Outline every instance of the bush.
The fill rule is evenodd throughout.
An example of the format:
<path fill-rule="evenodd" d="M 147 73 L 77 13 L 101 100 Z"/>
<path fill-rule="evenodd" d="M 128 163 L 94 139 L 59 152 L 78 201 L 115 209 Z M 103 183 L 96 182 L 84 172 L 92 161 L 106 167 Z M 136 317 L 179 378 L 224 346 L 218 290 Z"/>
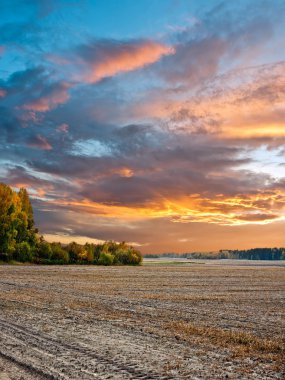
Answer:
<path fill-rule="evenodd" d="M 62 248 L 60 243 L 52 243 L 51 246 L 50 244 L 52 252 L 51 259 L 56 264 L 67 264 L 69 261 L 69 255 L 67 251 L 66 251 Z"/>
<path fill-rule="evenodd" d="M 22 262 L 31 262 L 33 258 L 33 254 L 30 245 L 26 242 L 21 242 L 16 245 L 16 250 L 13 256 L 14 256 L 14 259 L 19 261 Z"/>
<path fill-rule="evenodd" d="M 141 264 L 142 260 L 142 256 L 140 252 L 139 251 L 132 248 L 129 248 L 128 253 L 128 264 L 134 265 L 138 265 Z"/>
<path fill-rule="evenodd" d="M 3 262 L 8 262 L 9 260 L 9 254 L 7 253 L 0 253 L 0 261 Z"/>
<path fill-rule="evenodd" d="M 140 252 L 131 247 L 125 246 L 127 247 L 121 248 L 117 248 L 119 249 L 115 252 L 115 256 L 116 258 L 118 263 L 125 265 L 139 265 L 142 261 L 142 256 Z"/>
<path fill-rule="evenodd" d="M 42 259 L 46 260 L 50 260 L 52 256 L 52 249 L 49 243 L 44 241 L 43 241 L 39 243 L 37 251 L 38 255 L 39 258 Z"/>
<path fill-rule="evenodd" d="M 114 256 L 112 254 L 104 252 L 101 252 L 99 258 L 98 263 L 99 265 L 103 265 L 107 266 L 112 265 L 114 260 Z"/>

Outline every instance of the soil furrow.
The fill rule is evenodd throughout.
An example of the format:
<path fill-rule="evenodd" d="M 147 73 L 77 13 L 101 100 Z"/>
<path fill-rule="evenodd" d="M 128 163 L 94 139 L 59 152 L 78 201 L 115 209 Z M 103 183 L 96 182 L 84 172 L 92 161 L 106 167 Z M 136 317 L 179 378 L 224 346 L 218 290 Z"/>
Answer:
<path fill-rule="evenodd" d="M 126 377 L 129 378 L 127 375 L 129 375 L 133 378 L 156 379 L 160 378 L 159 374 L 152 373 L 148 371 L 144 371 L 135 364 L 128 364 L 121 362 L 118 358 L 114 359 L 102 356 L 89 348 L 83 347 L 77 344 L 68 344 L 57 340 L 49 336 L 48 337 L 15 324 L 11 322 L 7 322 L 0 320 L 1 333 L 6 332 L 9 338 L 13 339 L 17 338 L 21 345 L 28 345 L 29 348 L 39 348 L 43 353 L 42 357 L 47 356 L 47 353 L 53 356 L 54 361 L 61 361 L 61 367 L 59 370 L 62 376 L 56 378 L 56 375 L 46 374 L 55 378 L 66 379 L 70 379 L 70 377 L 66 377 L 66 368 L 73 367 L 74 372 L 78 371 L 82 372 L 81 379 L 95 378 L 98 373 L 98 368 L 102 365 L 107 369 L 102 372 L 109 372 L 126 373 Z M 63 372 L 62 363 L 65 361 L 61 359 L 64 358 L 67 362 Z M 89 359 L 84 368 L 83 369 L 81 363 Z M 39 372 L 45 373 L 42 369 L 38 368 Z M 172 379 L 172 377 L 165 377 L 165 379 Z M 28 369 L 29 364 L 25 363 L 25 364 Z M 96 363 L 91 363 L 96 359 Z M 93 369 L 94 373 L 89 370 Z"/>

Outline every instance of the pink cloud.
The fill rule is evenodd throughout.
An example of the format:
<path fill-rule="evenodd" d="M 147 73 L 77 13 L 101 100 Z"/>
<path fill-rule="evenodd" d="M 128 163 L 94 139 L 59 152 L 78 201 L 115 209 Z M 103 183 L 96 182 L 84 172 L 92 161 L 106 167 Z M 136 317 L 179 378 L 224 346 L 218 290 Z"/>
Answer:
<path fill-rule="evenodd" d="M 70 84 L 63 82 L 54 87 L 50 88 L 45 92 L 43 91 L 41 95 L 37 98 L 23 105 L 21 108 L 26 110 L 40 112 L 45 112 L 55 108 L 60 104 L 65 103 L 69 98 L 68 90 L 71 86 Z"/>
<path fill-rule="evenodd" d="M 57 131 L 59 132 L 68 133 L 69 128 L 68 124 L 65 123 L 61 124 L 59 127 L 58 125 Z"/>
<path fill-rule="evenodd" d="M 120 42 L 122 43 L 111 41 L 95 42 L 94 44 L 83 46 L 80 50 L 83 60 L 89 67 L 89 71 L 84 78 L 87 82 L 94 83 L 106 77 L 110 77 L 120 73 L 136 70 L 153 63 L 159 60 L 162 56 L 172 54 L 174 53 L 174 48 L 155 42 L 147 40 L 148 41 L 130 42 Z"/>
<path fill-rule="evenodd" d="M 51 145 L 47 140 L 46 138 L 40 135 L 38 135 L 31 138 L 28 143 L 29 146 L 41 149 L 42 150 L 52 150 L 52 146 Z"/>

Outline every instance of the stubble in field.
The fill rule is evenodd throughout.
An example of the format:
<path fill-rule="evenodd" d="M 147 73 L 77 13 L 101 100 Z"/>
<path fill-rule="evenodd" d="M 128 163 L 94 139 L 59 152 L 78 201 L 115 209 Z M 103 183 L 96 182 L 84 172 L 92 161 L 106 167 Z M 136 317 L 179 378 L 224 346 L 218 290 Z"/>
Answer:
<path fill-rule="evenodd" d="M 192 265 L 125 267 L 113 267 L 109 268 L 76 266 L 63 267 L 15 266 L 0 266 L 0 379 L 95 379 L 284 379 L 285 267 L 269 267 L 198 264 Z"/>

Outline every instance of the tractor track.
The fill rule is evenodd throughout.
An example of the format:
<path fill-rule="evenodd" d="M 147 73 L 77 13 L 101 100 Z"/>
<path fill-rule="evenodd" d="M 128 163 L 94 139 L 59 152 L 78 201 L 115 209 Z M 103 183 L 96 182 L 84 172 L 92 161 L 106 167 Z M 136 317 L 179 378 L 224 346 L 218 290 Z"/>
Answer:
<path fill-rule="evenodd" d="M 86 379 L 105 378 L 140 379 L 147 379 L 152 380 L 159 379 L 168 380 L 175 379 L 172 377 L 159 375 L 150 371 L 145 371 L 136 364 L 131 364 L 117 358 L 114 359 L 98 353 L 90 348 L 77 344 L 68 344 L 49 336 L 44 335 L 13 323 L 4 321 L 0 319 L 0 325 L 1 331 L 0 340 L 7 343 L 1 344 L 0 353 L 2 356 L 24 367 L 34 373 L 45 376 L 46 379 L 55 380 Z M 110 376 L 114 373 L 114 377 Z"/>

